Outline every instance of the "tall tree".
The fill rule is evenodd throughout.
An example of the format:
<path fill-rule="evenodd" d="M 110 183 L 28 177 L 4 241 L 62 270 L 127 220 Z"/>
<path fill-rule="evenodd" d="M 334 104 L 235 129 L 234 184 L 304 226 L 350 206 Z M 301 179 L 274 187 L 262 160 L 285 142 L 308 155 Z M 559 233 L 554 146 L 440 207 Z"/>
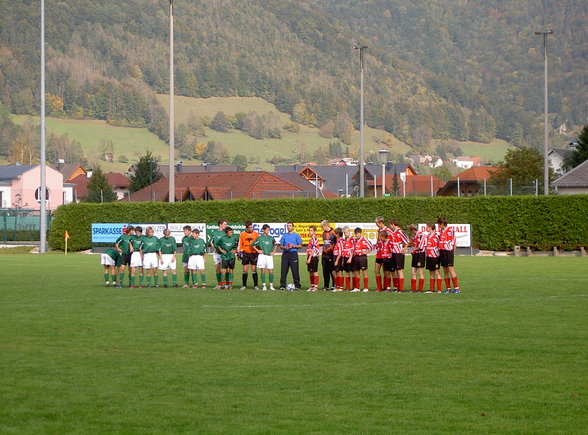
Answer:
<path fill-rule="evenodd" d="M 575 149 L 573 153 L 566 159 L 565 164 L 567 169 L 571 169 L 588 160 L 588 124 L 583 127 L 580 133 L 577 140 L 577 144 Z"/>
<path fill-rule="evenodd" d="M 543 180 L 543 175 L 544 165 L 543 155 L 533 148 L 522 148 L 524 149 L 508 150 L 505 156 L 505 160 L 498 163 L 498 170 L 491 175 L 489 183 L 502 186 L 508 184 L 510 178 L 513 180 L 513 184 L 518 185 L 531 185 L 536 180 Z M 552 177 L 552 171 L 550 171 L 550 180 Z"/>
<path fill-rule="evenodd" d="M 94 168 L 91 178 L 88 183 L 88 195 L 87 202 L 97 203 L 106 202 L 114 202 L 117 198 L 113 190 L 112 186 L 110 186 L 106 177 L 99 166 Z"/>
<path fill-rule="evenodd" d="M 136 165 L 135 173 L 130 178 L 131 184 L 130 182 L 129 190 L 133 193 L 158 181 L 163 177 L 159 170 L 159 168 L 156 157 L 152 153 L 151 151 L 147 151 L 145 154 L 140 156 L 139 161 Z"/>

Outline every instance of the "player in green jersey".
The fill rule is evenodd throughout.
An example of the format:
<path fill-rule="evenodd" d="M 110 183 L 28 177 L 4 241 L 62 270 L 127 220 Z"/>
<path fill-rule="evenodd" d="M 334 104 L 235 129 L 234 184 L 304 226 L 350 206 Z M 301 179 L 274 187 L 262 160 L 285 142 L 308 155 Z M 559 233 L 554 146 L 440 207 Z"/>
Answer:
<path fill-rule="evenodd" d="M 153 234 L 154 232 L 152 227 L 147 227 L 146 231 L 146 235 L 143 239 L 141 251 L 143 255 L 143 268 L 146 275 L 147 287 L 151 287 L 151 278 L 153 275 L 154 279 L 155 287 L 158 287 L 159 278 L 157 270 L 159 262 L 159 240 Z"/>
<path fill-rule="evenodd" d="M 239 238 L 233 234 L 233 229 L 230 227 L 226 227 L 225 230 L 226 235 L 219 239 L 216 245 L 221 257 L 221 277 L 220 288 L 224 288 L 231 289 L 232 287 L 235 263 L 236 254 L 238 246 Z"/>
<path fill-rule="evenodd" d="M 104 278 L 106 286 L 112 285 L 112 287 L 116 287 L 117 268 L 120 264 L 120 255 L 119 251 L 115 248 L 107 248 L 101 255 L 101 263 L 104 267 Z M 109 283 L 109 274 L 110 273 L 111 280 Z"/>
<path fill-rule="evenodd" d="M 163 233 L 165 236 L 159 239 L 159 255 L 160 261 L 159 270 L 163 270 L 163 277 L 164 287 L 167 288 L 169 284 L 168 277 L 168 270 L 172 270 L 172 285 L 177 288 L 176 260 L 177 244 L 175 238 L 170 235 L 170 229 L 165 229 Z"/>
<path fill-rule="evenodd" d="M 117 239 L 115 243 L 115 247 L 119 252 L 121 256 L 120 262 L 121 264 L 119 270 L 119 288 L 123 288 L 123 282 L 125 267 L 130 267 L 130 263 L 132 250 L 132 246 L 131 242 L 133 238 L 134 234 L 134 228 L 132 225 L 128 225 L 125 232 Z M 129 287 L 131 284 L 130 273 L 129 275 Z"/>
<path fill-rule="evenodd" d="M 193 238 L 190 247 L 188 267 L 192 275 L 193 288 L 198 288 L 198 275 L 200 275 L 202 288 L 206 288 L 205 265 L 205 254 L 206 248 L 204 240 L 200 238 L 200 232 L 197 228 L 192 231 Z"/>
<path fill-rule="evenodd" d="M 270 227 L 268 224 L 264 224 L 262 228 L 262 234 L 251 245 L 258 253 L 257 268 L 261 271 L 262 290 L 267 291 L 266 282 L 266 272 L 268 273 L 269 277 L 270 290 L 275 290 L 273 284 L 274 280 L 274 276 L 273 272 L 274 266 L 273 256 L 276 251 L 278 246 L 274 238 L 269 235 Z"/>
<path fill-rule="evenodd" d="M 184 288 L 189 287 L 190 281 L 190 272 L 188 268 L 188 264 L 189 256 L 186 251 L 186 244 L 191 242 L 193 239 L 191 226 L 187 225 L 183 227 L 184 236 L 181 241 L 183 254 L 182 255 L 182 262 L 184 273 Z"/>
<path fill-rule="evenodd" d="M 135 288 L 135 279 L 138 268 L 139 276 L 139 287 L 142 287 L 143 283 L 143 269 L 142 267 L 143 263 L 141 250 L 142 246 L 143 237 L 142 231 L 142 227 L 138 226 L 134 228 L 135 232 L 130 241 L 132 248 L 130 267 L 130 288 Z"/>
<path fill-rule="evenodd" d="M 228 224 L 227 219 L 218 219 L 218 230 L 213 231 L 211 237 L 210 245 L 213 249 L 213 260 L 214 262 L 217 281 L 217 286 L 215 286 L 215 289 L 223 288 L 222 287 L 223 282 L 220 251 L 218 249 L 217 245 L 221 238 L 226 235 L 225 230 Z"/>

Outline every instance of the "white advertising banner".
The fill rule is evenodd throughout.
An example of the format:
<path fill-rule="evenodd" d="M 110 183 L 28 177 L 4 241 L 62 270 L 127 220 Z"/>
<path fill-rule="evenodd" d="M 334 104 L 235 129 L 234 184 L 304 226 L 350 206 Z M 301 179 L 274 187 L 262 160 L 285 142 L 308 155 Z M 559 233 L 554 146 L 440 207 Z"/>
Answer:
<path fill-rule="evenodd" d="M 354 231 L 358 227 L 362 229 L 362 235 L 366 237 L 374 246 L 377 242 L 378 234 L 378 226 L 374 223 L 336 223 L 331 226 L 338 227 L 342 228 L 346 226 L 350 228 L 352 235 Z"/>
<path fill-rule="evenodd" d="M 447 225 L 453 227 L 456 237 L 456 246 L 461 248 L 464 247 L 471 247 L 471 224 L 450 224 Z M 426 231 L 426 224 L 418 224 L 419 231 Z"/>
<path fill-rule="evenodd" d="M 168 228 L 170 231 L 170 235 L 175 238 L 176 242 L 180 244 L 184 236 L 183 227 L 187 225 L 191 227 L 192 230 L 197 229 L 200 231 L 200 239 L 206 240 L 206 223 L 168 223 Z"/>

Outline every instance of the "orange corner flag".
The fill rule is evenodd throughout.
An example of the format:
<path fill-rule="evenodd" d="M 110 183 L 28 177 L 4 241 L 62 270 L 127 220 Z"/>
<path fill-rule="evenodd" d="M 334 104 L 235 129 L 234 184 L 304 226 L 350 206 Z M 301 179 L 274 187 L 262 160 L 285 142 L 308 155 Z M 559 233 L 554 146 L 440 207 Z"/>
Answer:
<path fill-rule="evenodd" d="M 70 236 L 67 230 L 65 232 L 65 236 L 64 234 L 65 240 L 66 240 L 70 238 Z"/>

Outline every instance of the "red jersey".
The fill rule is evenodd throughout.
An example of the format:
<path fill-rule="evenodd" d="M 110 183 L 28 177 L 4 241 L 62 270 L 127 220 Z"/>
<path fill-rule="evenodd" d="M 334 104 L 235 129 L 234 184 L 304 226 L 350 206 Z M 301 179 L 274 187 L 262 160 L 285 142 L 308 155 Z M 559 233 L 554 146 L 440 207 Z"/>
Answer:
<path fill-rule="evenodd" d="M 351 237 L 346 239 L 342 239 L 343 241 L 343 247 L 342 256 L 347 258 L 352 257 L 354 250 L 354 238 Z"/>
<path fill-rule="evenodd" d="M 337 240 L 333 249 L 333 253 L 335 257 L 340 256 L 342 256 L 344 244 L 344 240 L 345 239 L 341 238 Z"/>
<path fill-rule="evenodd" d="M 315 234 L 310 239 L 308 244 L 307 247 L 306 252 L 307 256 L 316 257 L 318 257 L 320 252 L 319 241 Z"/>
<path fill-rule="evenodd" d="M 424 231 L 420 231 L 415 234 L 415 235 L 411 242 L 413 249 L 412 253 L 416 253 L 414 254 L 420 253 L 425 251 L 427 243 L 427 235 Z"/>
<path fill-rule="evenodd" d="M 403 233 L 401 229 L 397 228 L 397 229 L 393 231 L 393 238 L 392 236 L 393 244 L 393 252 L 396 253 L 402 253 L 404 247 L 408 245 L 410 243 L 410 239 Z"/>
<path fill-rule="evenodd" d="M 427 240 L 426 249 L 426 256 L 436 258 L 440 257 L 439 256 L 439 233 L 435 232 L 429 233 L 426 238 Z"/>
<path fill-rule="evenodd" d="M 440 249 L 450 251 L 454 250 L 456 242 L 456 238 L 455 233 L 453 227 L 449 226 L 444 229 L 440 231 L 439 241 L 440 245 Z"/>
<path fill-rule="evenodd" d="M 377 253 L 377 258 L 384 258 L 382 259 L 390 258 L 392 257 L 393 249 L 393 242 L 391 238 L 389 238 L 385 241 L 378 240 Z"/>
<path fill-rule="evenodd" d="M 376 258 L 383 258 L 385 257 L 381 257 L 380 253 L 381 253 L 383 243 L 379 237 L 378 237 L 376 245 Z M 378 235 L 380 231 L 385 231 L 388 235 L 389 238 L 393 237 L 393 230 L 387 227 L 378 230 Z"/>
<path fill-rule="evenodd" d="M 361 237 L 355 239 L 353 255 L 366 255 L 371 251 L 374 249 L 373 246 L 365 236 L 361 236 Z"/>

